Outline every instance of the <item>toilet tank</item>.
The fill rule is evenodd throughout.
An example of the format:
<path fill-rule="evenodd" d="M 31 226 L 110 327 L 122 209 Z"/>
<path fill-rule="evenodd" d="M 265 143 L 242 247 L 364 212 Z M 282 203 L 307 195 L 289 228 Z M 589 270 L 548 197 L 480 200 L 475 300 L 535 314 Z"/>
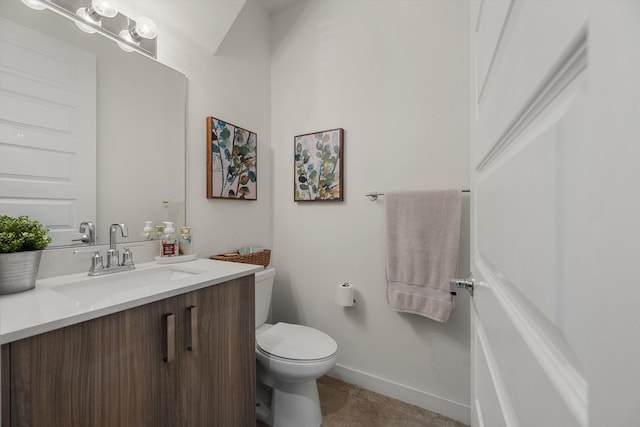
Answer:
<path fill-rule="evenodd" d="M 275 269 L 269 268 L 255 274 L 255 328 L 257 328 L 261 325 L 267 322 L 271 301 L 272 292 L 275 273 Z"/>

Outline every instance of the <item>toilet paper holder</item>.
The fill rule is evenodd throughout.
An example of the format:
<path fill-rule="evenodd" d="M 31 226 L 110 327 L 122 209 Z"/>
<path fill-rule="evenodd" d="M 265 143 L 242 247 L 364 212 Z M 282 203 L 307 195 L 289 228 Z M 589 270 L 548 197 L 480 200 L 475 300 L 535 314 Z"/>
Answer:
<path fill-rule="evenodd" d="M 342 282 L 344 283 L 338 284 L 334 298 L 335 302 L 345 308 L 351 308 L 356 306 L 356 302 L 354 288 L 352 284 L 348 282 Z"/>

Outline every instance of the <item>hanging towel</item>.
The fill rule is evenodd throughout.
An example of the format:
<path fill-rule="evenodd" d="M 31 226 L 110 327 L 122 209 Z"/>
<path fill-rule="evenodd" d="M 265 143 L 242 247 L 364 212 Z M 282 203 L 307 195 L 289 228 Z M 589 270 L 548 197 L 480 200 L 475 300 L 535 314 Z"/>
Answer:
<path fill-rule="evenodd" d="M 386 253 L 387 301 L 394 310 L 421 315 L 440 322 L 446 322 L 454 305 L 454 300 L 449 291 L 449 281 L 456 276 L 458 259 L 461 213 L 461 190 L 443 190 L 439 191 L 392 193 L 386 195 Z"/>

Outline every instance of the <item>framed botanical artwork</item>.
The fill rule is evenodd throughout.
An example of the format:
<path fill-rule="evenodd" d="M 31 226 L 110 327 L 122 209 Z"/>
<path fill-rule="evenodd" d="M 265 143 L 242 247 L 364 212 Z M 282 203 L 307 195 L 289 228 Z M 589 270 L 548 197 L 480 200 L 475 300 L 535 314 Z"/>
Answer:
<path fill-rule="evenodd" d="M 343 171 L 343 142 L 344 132 L 342 128 L 341 128 L 295 136 L 294 141 L 294 201 L 344 201 Z"/>
<path fill-rule="evenodd" d="M 215 198 L 253 200 L 257 200 L 257 134 L 247 130 L 213 117 L 207 117 L 207 198 Z"/>

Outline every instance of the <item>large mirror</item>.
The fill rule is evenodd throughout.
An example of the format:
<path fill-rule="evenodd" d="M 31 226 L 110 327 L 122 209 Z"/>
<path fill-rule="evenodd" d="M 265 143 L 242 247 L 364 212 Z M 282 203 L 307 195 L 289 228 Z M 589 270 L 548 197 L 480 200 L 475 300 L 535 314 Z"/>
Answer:
<path fill-rule="evenodd" d="M 47 10 L 38 11 L 28 8 L 19 0 L 1 0 L 0 5 L 0 59 L 11 65 L 0 64 L 0 213 L 13 216 L 27 214 L 46 223 L 54 237 L 52 247 L 82 244 L 79 223 L 91 221 L 95 224 L 97 244 L 108 244 L 110 223 L 126 223 L 129 229 L 129 238 L 118 237 L 118 241 L 138 241 L 146 220 L 160 226 L 166 220 L 185 225 L 185 132 L 186 78 L 182 74 L 138 53 L 125 53 L 111 40 L 96 34 L 87 34 L 79 30 L 72 21 Z M 69 137 L 77 145 L 70 149 Z"/>

